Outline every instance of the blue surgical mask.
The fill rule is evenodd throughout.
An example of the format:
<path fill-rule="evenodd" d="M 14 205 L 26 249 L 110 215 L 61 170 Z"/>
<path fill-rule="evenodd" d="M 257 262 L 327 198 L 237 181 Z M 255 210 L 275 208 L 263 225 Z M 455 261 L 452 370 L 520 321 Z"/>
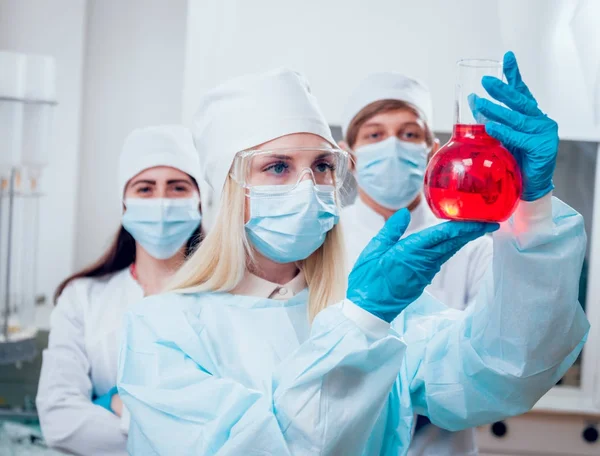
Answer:
<path fill-rule="evenodd" d="M 424 143 L 418 144 L 401 141 L 394 136 L 383 141 L 356 148 L 357 162 L 357 181 L 360 188 L 377 203 L 386 208 L 396 210 L 406 207 L 415 199 L 422 189 L 429 148 Z"/>
<path fill-rule="evenodd" d="M 125 211 L 122 218 L 122 225 L 144 249 L 153 257 L 159 259 L 167 259 L 173 257 L 188 240 L 201 223 L 201 215 L 199 209 L 199 200 L 196 196 L 192 198 L 126 198 L 125 203 Z"/>
<path fill-rule="evenodd" d="M 250 218 L 245 226 L 247 235 L 254 246 L 262 255 L 278 263 L 289 263 L 305 259 L 318 249 L 324 242 L 327 232 L 331 230 L 338 221 L 339 216 L 334 187 L 324 185 L 315 185 L 312 180 L 306 180 L 285 193 L 281 193 L 281 187 L 261 186 L 251 188 L 249 193 L 250 201 Z"/>

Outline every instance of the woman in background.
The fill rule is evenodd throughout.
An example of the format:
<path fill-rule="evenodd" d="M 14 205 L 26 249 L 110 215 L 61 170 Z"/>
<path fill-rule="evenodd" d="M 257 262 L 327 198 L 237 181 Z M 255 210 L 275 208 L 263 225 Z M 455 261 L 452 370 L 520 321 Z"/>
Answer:
<path fill-rule="evenodd" d="M 123 209 L 122 224 L 111 246 L 97 262 L 63 281 L 55 293 L 56 307 L 52 314 L 48 348 L 44 351 L 41 375 L 36 403 L 44 436 L 48 445 L 79 455 L 125 455 L 129 418 L 116 389 L 117 358 L 123 315 L 130 306 L 144 297 L 158 292 L 200 242 L 202 236 L 200 199 L 198 183 L 201 173 L 198 153 L 195 149 L 191 133 L 181 126 L 160 126 L 134 130 L 125 141 L 119 161 L 119 191 Z"/>

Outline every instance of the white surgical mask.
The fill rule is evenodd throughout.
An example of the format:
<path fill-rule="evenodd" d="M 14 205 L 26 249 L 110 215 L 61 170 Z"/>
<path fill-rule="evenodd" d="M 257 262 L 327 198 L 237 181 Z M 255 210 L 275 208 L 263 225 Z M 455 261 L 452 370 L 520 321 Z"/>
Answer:
<path fill-rule="evenodd" d="M 360 188 L 377 203 L 386 208 L 396 210 L 406 207 L 415 199 L 422 189 L 424 176 L 429 149 L 425 143 L 413 143 L 402 141 L 395 137 L 391 137 L 383 141 L 356 148 L 357 162 L 357 181 Z"/>
<path fill-rule="evenodd" d="M 126 198 L 125 203 L 125 212 L 122 218 L 122 225 L 143 248 L 153 257 L 159 259 L 168 259 L 175 255 L 188 240 L 201 223 L 201 215 L 199 209 L 199 197 L 189 198 Z"/>
<path fill-rule="evenodd" d="M 281 193 L 281 186 L 277 186 L 277 193 L 269 194 L 269 186 L 250 188 L 250 219 L 245 226 L 247 235 L 254 246 L 262 255 L 278 263 L 288 263 L 305 259 L 320 247 L 324 242 L 327 232 L 331 230 L 339 219 L 334 187 L 326 185 L 315 185 L 312 180 L 305 180 L 286 193 Z"/>

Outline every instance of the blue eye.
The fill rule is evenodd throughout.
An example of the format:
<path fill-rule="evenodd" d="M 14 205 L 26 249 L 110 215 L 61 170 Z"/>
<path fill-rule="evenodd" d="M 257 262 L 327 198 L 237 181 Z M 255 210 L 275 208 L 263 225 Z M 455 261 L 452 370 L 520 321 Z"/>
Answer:
<path fill-rule="evenodd" d="M 265 168 L 265 171 L 271 172 L 273 174 L 280 175 L 284 173 L 289 167 L 290 166 L 283 162 L 279 162 L 271 165 Z"/>
<path fill-rule="evenodd" d="M 319 173 L 324 173 L 329 172 L 335 170 L 335 165 L 326 162 L 322 162 L 317 164 L 316 163 L 315 170 Z"/>
<path fill-rule="evenodd" d="M 403 131 L 399 136 L 400 139 L 404 138 L 406 139 L 416 141 L 414 140 L 419 140 L 424 137 L 424 132 L 421 131 L 414 128 L 410 130 Z"/>

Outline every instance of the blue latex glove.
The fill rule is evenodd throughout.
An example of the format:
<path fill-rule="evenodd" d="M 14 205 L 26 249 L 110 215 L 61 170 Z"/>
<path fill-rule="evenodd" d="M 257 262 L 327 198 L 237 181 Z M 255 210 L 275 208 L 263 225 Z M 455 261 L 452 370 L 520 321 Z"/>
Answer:
<path fill-rule="evenodd" d="M 118 394 L 118 390 L 116 386 L 112 388 L 105 394 L 96 398 L 93 402 L 96 405 L 100 406 L 104 408 L 112 413 L 114 413 L 111 407 L 111 403 L 112 397 L 116 394 Z"/>
<path fill-rule="evenodd" d="M 497 230 L 500 225 L 493 223 L 471 222 L 447 222 L 431 227 L 400 240 L 410 222 L 410 212 L 406 209 L 402 209 L 393 215 L 381 230 L 370 242 L 360 255 L 349 277 L 347 298 L 355 304 L 374 315 L 388 322 L 394 320 L 406 307 L 417 299 L 431 282 L 443 264 L 467 243 L 487 233 Z"/>
<path fill-rule="evenodd" d="M 472 94 L 468 97 L 470 105 L 476 119 L 480 113 L 486 118 L 486 132 L 501 142 L 515 157 L 521 169 L 523 178 L 523 193 L 521 198 L 526 201 L 534 201 L 549 193 L 554 187 L 552 180 L 555 167 L 559 141 L 557 123 L 544 114 L 538 107 L 537 102 L 526 85 L 522 80 L 515 56 L 511 51 L 504 55 L 503 67 L 508 85 L 494 77 L 484 76 L 481 83 L 491 97 L 504 104 L 509 108 L 501 106 Z"/>

